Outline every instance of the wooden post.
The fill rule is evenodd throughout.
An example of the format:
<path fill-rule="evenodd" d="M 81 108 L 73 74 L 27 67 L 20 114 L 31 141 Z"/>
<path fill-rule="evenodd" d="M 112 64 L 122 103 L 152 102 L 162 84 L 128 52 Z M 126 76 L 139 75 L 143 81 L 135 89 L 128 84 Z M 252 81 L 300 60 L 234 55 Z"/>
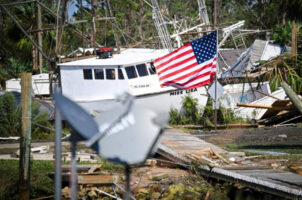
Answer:
<path fill-rule="evenodd" d="M 292 54 L 296 55 L 297 53 L 297 28 L 296 21 L 294 20 L 292 20 Z"/>
<path fill-rule="evenodd" d="M 294 105 L 299 111 L 302 115 L 302 102 L 298 96 L 287 83 L 283 82 L 281 82 L 281 86 L 285 91 L 286 93 L 289 97 L 291 101 Z"/>
<path fill-rule="evenodd" d="M 21 200 L 25 200 L 29 199 L 30 193 L 30 158 L 31 136 L 31 94 L 32 88 L 31 73 L 22 73 L 21 94 L 21 100 L 22 116 L 21 120 L 22 128 L 21 126 L 20 147 L 19 172 L 19 199 Z"/>

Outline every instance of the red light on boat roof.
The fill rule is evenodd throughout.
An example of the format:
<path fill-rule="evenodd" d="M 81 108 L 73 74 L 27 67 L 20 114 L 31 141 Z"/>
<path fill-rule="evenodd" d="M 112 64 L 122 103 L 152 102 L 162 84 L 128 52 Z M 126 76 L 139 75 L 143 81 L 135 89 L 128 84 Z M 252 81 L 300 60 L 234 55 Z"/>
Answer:
<path fill-rule="evenodd" d="M 98 49 L 98 53 L 99 52 L 112 51 L 113 50 L 112 47 L 102 47 Z"/>

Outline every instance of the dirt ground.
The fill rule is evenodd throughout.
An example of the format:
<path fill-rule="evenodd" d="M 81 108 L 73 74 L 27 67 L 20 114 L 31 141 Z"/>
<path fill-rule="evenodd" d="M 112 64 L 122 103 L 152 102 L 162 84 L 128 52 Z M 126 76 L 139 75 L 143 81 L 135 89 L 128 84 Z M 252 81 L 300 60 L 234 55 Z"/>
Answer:
<path fill-rule="evenodd" d="M 255 156 L 255 158 L 249 161 L 251 164 L 255 163 L 269 167 L 285 170 L 288 170 L 302 175 L 302 128 L 292 127 L 270 127 L 272 128 L 252 129 L 224 130 L 219 131 L 215 133 L 211 132 L 205 132 L 201 134 L 194 134 L 206 141 L 221 147 L 229 151 L 242 151 L 251 156 Z"/>
<path fill-rule="evenodd" d="M 145 166 L 138 168 L 134 169 L 132 173 L 132 177 L 131 186 L 136 186 L 140 188 L 144 188 L 149 187 L 153 184 L 159 184 L 162 186 L 168 186 L 172 184 L 183 183 L 184 176 L 185 177 L 189 175 L 189 170 L 171 168 L 161 167 L 149 167 Z"/>
<path fill-rule="evenodd" d="M 230 144 L 235 144 L 242 147 L 259 146 L 263 146 L 269 147 L 280 146 L 292 148 L 294 147 L 301 148 L 302 146 L 302 128 L 292 127 L 272 127 L 271 128 L 249 129 L 220 130 L 216 133 L 211 132 L 207 132 L 197 135 L 202 139 L 206 140 L 206 141 L 221 147 L 225 147 Z"/>

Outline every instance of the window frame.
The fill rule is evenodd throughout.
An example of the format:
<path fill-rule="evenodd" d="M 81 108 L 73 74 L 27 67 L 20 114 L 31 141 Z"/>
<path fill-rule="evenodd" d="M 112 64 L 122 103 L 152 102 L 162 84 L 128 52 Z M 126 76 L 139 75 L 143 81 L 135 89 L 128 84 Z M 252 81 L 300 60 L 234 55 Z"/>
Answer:
<path fill-rule="evenodd" d="M 125 76 L 123 72 L 122 68 L 119 67 L 117 70 L 118 80 L 125 80 Z M 120 76 L 121 73 L 122 79 Z M 120 73 L 119 74 L 119 72 L 120 72 Z"/>
<path fill-rule="evenodd" d="M 104 68 L 105 70 L 105 79 L 108 80 L 117 80 L 116 74 L 116 70 L 115 69 L 117 68 Z M 112 79 L 108 79 L 107 74 L 107 70 L 114 70 L 114 78 Z"/>
<path fill-rule="evenodd" d="M 141 77 L 149 76 L 148 68 L 147 67 L 146 63 L 142 63 L 140 64 L 136 64 L 135 67 L 137 71 L 138 76 Z M 138 68 L 138 66 L 142 66 L 140 65 L 144 65 L 146 74 L 144 75 L 140 75 Z"/>
<path fill-rule="evenodd" d="M 132 65 L 124 66 L 124 67 L 127 77 L 128 80 L 138 78 L 139 76 L 138 75 L 138 71 L 137 73 L 136 68 L 134 64 Z M 135 77 L 129 78 L 128 71 L 127 73 L 127 68 L 131 68 L 129 67 L 133 67 L 135 73 Z"/>
<path fill-rule="evenodd" d="M 147 63 L 148 69 L 150 75 L 155 75 L 156 73 L 157 75 L 156 70 L 154 66 L 152 63 Z M 153 65 L 154 71 L 152 68 Z M 152 72 L 151 73 L 151 71 L 152 71 Z"/>
<path fill-rule="evenodd" d="M 84 68 L 82 69 L 83 75 L 83 80 L 94 80 L 94 77 L 92 72 L 92 68 Z M 85 71 L 90 71 L 91 77 L 92 78 L 86 78 L 85 75 Z"/>
<path fill-rule="evenodd" d="M 94 79 L 97 80 L 105 80 L 105 75 L 104 68 L 95 68 L 93 69 L 94 73 Z M 103 78 L 97 78 L 96 74 L 96 70 L 102 70 L 103 74 Z"/>

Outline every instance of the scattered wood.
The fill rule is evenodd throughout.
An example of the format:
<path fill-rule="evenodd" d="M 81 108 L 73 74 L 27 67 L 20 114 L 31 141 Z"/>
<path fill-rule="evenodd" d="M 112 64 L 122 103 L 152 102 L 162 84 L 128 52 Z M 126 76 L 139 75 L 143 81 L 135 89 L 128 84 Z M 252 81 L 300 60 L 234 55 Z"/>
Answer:
<path fill-rule="evenodd" d="M 41 200 L 50 199 L 54 199 L 54 195 L 49 195 L 51 196 L 37 198 L 35 199 L 31 199 L 34 200 Z"/>
<path fill-rule="evenodd" d="M 208 200 L 208 199 L 210 195 L 210 191 L 207 191 L 206 195 L 204 199 L 204 200 Z"/>
<path fill-rule="evenodd" d="M 201 157 L 203 160 L 208 162 L 216 166 L 220 165 L 216 162 L 204 156 L 201 156 Z"/>
<path fill-rule="evenodd" d="M 292 105 L 287 106 L 287 105 L 282 106 L 270 105 L 255 104 L 241 103 L 237 103 L 237 106 L 240 107 L 258 108 L 263 109 L 270 109 L 278 111 L 285 110 L 290 110 L 294 109 L 294 106 Z M 290 101 L 286 101 L 287 104 Z M 278 101 L 280 101 L 279 99 Z M 281 101 L 283 101 L 282 99 Z"/>
<path fill-rule="evenodd" d="M 146 166 L 156 167 L 157 165 L 157 161 L 153 159 L 147 159 L 145 163 Z"/>
<path fill-rule="evenodd" d="M 104 194 L 114 199 L 121 200 L 121 199 L 106 192 L 97 188 L 93 188 L 96 189 L 94 190 L 100 193 Z"/>
<path fill-rule="evenodd" d="M 119 179 L 117 174 L 109 173 L 85 173 L 81 172 L 83 173 L 78 173 L 77 176 L 78 184 L 81 185 L 107 185 L 112 184 Z M 69 185 L 70 179 L 70 172 L 63 172 L 62 175 L 62 182 L 65 186 Z M 50 173 L 49 176 L 52 178 L 54 178 L 54 173 Z"/>
<path fill-rule="evenodd" d="M 82 60 L 84 59 L 96 57 L 96 55 L 86 55 L 88 56 L 84 55 L 86 56 L 75 57 L 71 58 L 67 58 L 61 59 L 61 63 L 69 62 L 73 61 Z"/>
<path fill-rule="evenodd" d="M 102 166 L 103 165 L 93 165 L 88 171 L 88 173 L 92 173 L 97 171 L 101 171 L 100 170 Z"/>
<path fill-rule="evenodd" d="M 302 166 L 290 166 L 289 168 L 297 173 L 297 174 L 302 175 Z"/>
<path fill-rule="evenodd" d="M 94 173 L 89 173 L 85 174 L 81 173 L 83 174 L 77 174 L 78 184 L 87 184 L 100 185 L 113 184 L 113 182 L 117 180 L 117 175 L 110 174 Z"/>

